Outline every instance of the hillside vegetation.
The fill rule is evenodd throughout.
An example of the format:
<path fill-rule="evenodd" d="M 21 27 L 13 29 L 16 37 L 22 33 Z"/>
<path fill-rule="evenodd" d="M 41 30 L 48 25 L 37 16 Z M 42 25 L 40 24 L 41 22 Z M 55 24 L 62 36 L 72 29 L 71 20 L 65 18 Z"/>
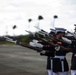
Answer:
<path fill-rule="evenodd" d="M 17 41 L 24 43 L 29 43 L 29 40 L 30 42 L 33 38 L 32 35 L 22 35 L 18 36 L 7 36 L 15 40 L 19 40 Z M 0 45 L 7 44 L 11 45 L 15 45 L 16 44 L 6 41 L 4 37 L 2 37 L 4 36 L 0 37 Z"/>

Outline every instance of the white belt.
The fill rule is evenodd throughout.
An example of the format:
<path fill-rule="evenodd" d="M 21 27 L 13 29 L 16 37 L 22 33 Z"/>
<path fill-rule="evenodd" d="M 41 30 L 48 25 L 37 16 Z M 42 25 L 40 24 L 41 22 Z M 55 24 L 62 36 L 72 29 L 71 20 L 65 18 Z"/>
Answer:
<path fill-rule="evenodd" d="M 53 58 L 58 58 L 63 59 L 66 57 L 64 56 L 56 56 Z"/>
<path fill-rule="evenodd" d="M 55 56 L 55 58 L 60 58 L 61 60 L 65 58 L 65 56 Z M 62 68 L 62 72 L 64 72 L 64 63 L 65 62 L 61 61 Z"/>

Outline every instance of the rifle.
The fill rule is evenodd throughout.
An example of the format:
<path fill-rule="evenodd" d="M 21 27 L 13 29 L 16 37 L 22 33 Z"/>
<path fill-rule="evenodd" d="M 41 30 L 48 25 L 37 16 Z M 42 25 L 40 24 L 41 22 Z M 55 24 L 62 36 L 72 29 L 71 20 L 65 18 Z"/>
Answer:
<path fill-rule="evenodd" d="M 16 44 L 17 42 L 17 40 L 14 40 L 6 36 L 3 37 L 7 40 L 5 41 L 8 41 Z"/>
<path fill-rule="evenodd" d="M 33 26 L 38 29 L 39 29 L 40 33 L 43 35 L 47 35 L 49 38 L 49 33 L 44 30 L 39 28 L 40 27 Z"/>
<path fill-rule="evenodd" d="M 29 45 L 25 43 L 26 44 L 23 44 L 17 40 L 13 40 L 12 38 L 5 36 L 4 35 L 5 40 L 16 44 L 17 45 L 28 48 L 32 49 L 40 53 L 40 55 L 45 56 L 50 56 L 50 55 L 49 51 L 44 50 L 41 48 L 34 47 Z M 52 50 L 51 52 L 53 52 Z"/>
<path fill-rule="evenodd" d="M 35 26 L 35 28 L 39 29 L 42 33 L 48 35 L 48 39 L 49 38 L 52 38 L 56 41 L 61 42 L 67 45 L 71 44 L 67 42 L 69 40 L 67 38 L 67 41 L 64 39 L 60 40 L 62 39 L 58 39 L 52 35 L 49 35 L 49 33 L 44 30 L 39 28 Z M 38 32 L 38 34 L 39 34 L 39 33 Z"/>
<path fill-rule="evenodd" d="M 35 37 L 35 33 L 30 31 L 24 30 L 27 32 Z"/>
<path fill-rule="evenodd" d="M 49 42 L 46 39 L 42 38 L 39 37 L 38 33 L 37 36 L 32 36 L 35 37 L 35 38 L 44 42 L 47 44 L 51 45 L 55 47 L 55 44 Z M 27 31 L 29 34 L 34 34 L 31 31 Z M 36 34 L 35 35 L 36 35 Z M 38 37 L 37 36 L 38 36 Z"/>
<path fill-rule="evenodd" d="M 17 45 L 21 45 L 20 46 L 29 48 L 37 51 L 38 52 L 42 51 L 42 49 L 35 47 L 33 47 L 25 43 L 25 44 L 22 43 L 17 40 L 13 40 L 13 39 L 6 36 L 4 36 L 5 40 L 13 43 Z"/>
<path fill-rule="evenodd" d="M 55 50 L 51 50 L 49 49 L 51 47 L 49 46 L 49 48 L 45 48 L 46 47 L 45 45 L 51 45 L 53 49 L 56 45 L 50 42 L 48 42 L 46 39 L 44 39 L 38 36 L 38 33 L 37 36 L 32 36 L 38 40 L 41 40 L 42 42 L 38 42 L 38 43 L 41 43 L 43 45 L 43 48 L 40 50 L 40 55 L 42 55 L 42 56 L 50 56 L 51 53 L 54 53 Z M 29 34 L 32 34 L 32 32 L 31 31 L 28 31 Z M 36 34 L 35 34 L 36 35 Z M 38 37 L 37 37 L 38 36 Z"/>

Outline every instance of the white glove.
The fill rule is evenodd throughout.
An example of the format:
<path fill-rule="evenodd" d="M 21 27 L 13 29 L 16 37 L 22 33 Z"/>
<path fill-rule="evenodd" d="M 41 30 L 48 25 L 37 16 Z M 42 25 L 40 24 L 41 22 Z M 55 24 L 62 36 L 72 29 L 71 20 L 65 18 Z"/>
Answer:
<path fill-rule="evenodd" d="M 44 46 L 42 44 L 38 43 L 30 42 L 29 44 L 34 47 L 37 47 L 42 48 Z"/>
<path fill-rule="evenodd" d="M 63 41 L 69 44 L 72 44 L 72 41 L 64 37 L 62 37 Z"/>
<path fill-rule="evenodd" d="M 44 46 L 42 44 L 38 43 L 38 40 L 33 39 L 33 42 L 36 47 L 42 48 Z"/>
<path fill-rule="evenodd" d="M 40 52 L 43 54 L 45 54 L 47 52 L 44 50 Z"/>
<path fill-rule="evenodd" d="M 36 47 L 42 48 L 44 46 L 42 44 L 38 43 L 34 44 L 36 45 Z"/>
<path fill-rule="evenodd" d="M 30 42 L 29 45 L 35 47 L 37 46 L 32 42 Z"/>
<path fill-rule="evenodd" d="M 33 40 L 32 39 L 33 43 L 37 43 L 39 41 L 34 39 Z"/>
<path fill-rule="evenodd" d="M 60 50 L 60 46 L 58 46 L 54 48 L 56 49 L 54 50 L 59 51 Z"/>

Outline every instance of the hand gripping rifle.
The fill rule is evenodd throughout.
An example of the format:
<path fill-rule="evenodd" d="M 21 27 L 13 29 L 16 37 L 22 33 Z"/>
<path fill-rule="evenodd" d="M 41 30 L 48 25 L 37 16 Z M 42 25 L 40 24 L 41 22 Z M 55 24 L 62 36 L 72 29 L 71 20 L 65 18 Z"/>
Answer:
<path fill-rule="evenodd" d="M 47 41 L 46 39 L 44 39 L 38 36 L 38 33 L 37 36 L 32 36 L 35 37 L 35 39 L 37 39 L 37 40 L 41 40 L 42 42 L 38 42 L 38 43 L 41 43 L 43 45 L 42 50 L 40 51 L 40 55 L 42 55 L 42 56 L 50 56 L 51 53 L 54 53 L 55 50 L 50 50 L 50 46 L 52 46 L 53 49 L 56 46 L 54 44 Z M 32 35 L 32 32 L 31 31 L 27 31 L 28 33 Z M 49 47 L 46 47 L 46 45 L 49 46 Z M 36 33 L 35 34 L 36 35 Z M 38 37 L 37 36 L 38 36 Z"/>
<path fill-rule="evenodd" d="M 36 37 L 35 38 L 42 41 L 46 43 L 47 44 L 55 46 L 53 43 L 47 42 L 49 41 L 43 38 L 39 37 L 39 35 L 35 33 L 35 36 L 32 37 Z M 33 34 L 31 31 L 27 31 L 28 33 Z"/>

